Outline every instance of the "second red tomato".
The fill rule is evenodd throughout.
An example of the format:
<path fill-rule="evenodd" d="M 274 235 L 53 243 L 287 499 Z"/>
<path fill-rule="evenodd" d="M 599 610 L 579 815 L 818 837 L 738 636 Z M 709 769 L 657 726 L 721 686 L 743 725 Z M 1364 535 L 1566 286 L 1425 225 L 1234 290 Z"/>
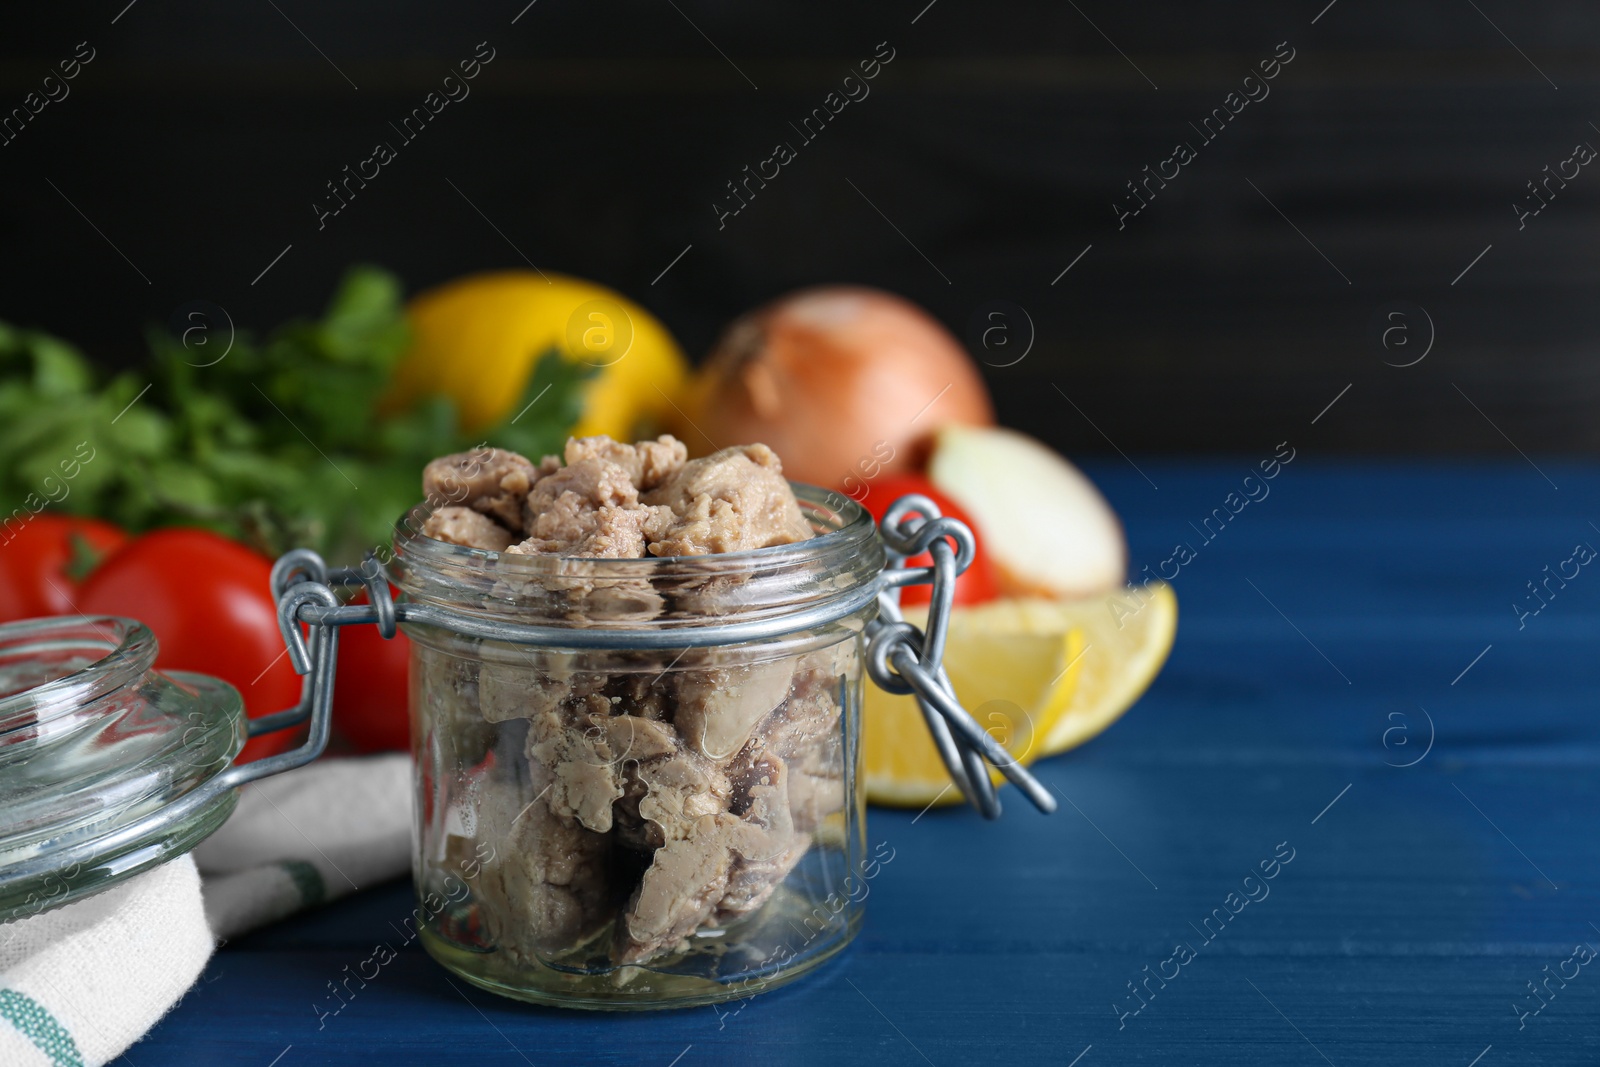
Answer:
<path fill-rule="evenodd" d="M 965 511 L 924 477 L 913 475 L 897 475 L 877 479 L 869 483 L 867 495 L 858 501 L 879 521 L 894 501 L 907 494 L 918 494 L 928 497 L 940 508 L 942 515 L 960 520 L 973 530 L 978 550 L 972 564 L 957 580 L 954 595 L 954 604 L 973 604 L 994 599 L 998 594 L 998 585 L 993 566 L 983 549 L 982 534 Z M 902 604 L 909 605 L 927 604 L 931 598 L 931 586 L 915 585 L 902 589 Z M 925 553 L 907 561 L 907 567 L 932 566 L 931 553 Z"/>
<path fill-rule="evenodd" d="M 342 737 L 361 753 L 409 749 L 408 682 L 410 641 L 402 632 L 386 640 L 374 624 L 343 626 L 340 633 L 333 708 L 334 725 Z M 366 603 L 367 597 L 363 592 L 354 603 Z"/>

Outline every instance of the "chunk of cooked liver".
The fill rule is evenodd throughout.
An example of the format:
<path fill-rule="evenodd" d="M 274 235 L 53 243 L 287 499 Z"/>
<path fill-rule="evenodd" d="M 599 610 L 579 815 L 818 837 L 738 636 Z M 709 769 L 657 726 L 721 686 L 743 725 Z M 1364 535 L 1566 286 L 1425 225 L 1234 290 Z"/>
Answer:
<path fill-rule="evenodd" d="M 568 463 L 541 477 L 532 486 L 524 505 L 524 527 L 529 538 L 509 550 L 515 554 L 539 554 L 594 558 L 637 558 L 645 556 L 647 541 L 665 530 L 674 517 L 668 509 L 641 504 L 635 471 L 608 458 L 604 451 L 592 446 L 581 449 L 575 439 L 567 447 Z"/>
<path fill-rule="evenodd" d="M 666 509 L 638 506 L 603 505 L 598 507 L 588 507 L 574 494 L 568 493 L 550 509 L 540 514 L 534 526 L 535 535 L 507 550 L 512 554 L 531 554 L 586 558 L 640 558 L 644 555 L 651 532 L 663 530 L 672 517 Z"/>
<path fill-rule="evenodd" d="M 705 815 L 684 835 L 658 848 L 618 920 L 614 936 L 614 957 L 622 964 L 636 964 L 687 946 L 687 938 L 710 919 L 727 889 L 733 861 L 730 843 L 739 823 L 727 816 Z"/>
<path fill-rule="evenodd" d="M 658 557 L 734 552 L 793 543 L 808 538 L 813 534 L 782 471 L 781 462 L 768 446 L 756 444 L 724 449 L 707 457 L 687 462 L 675 476 L 643 497 L 647 504 L 668 506 L 676 519 L 653 541 L 649 551 Z"/>
<path fill-rule="evenodd" d="M 520 532 L 523 528 L 523 504 L 537 476 L 537 468 L 524 457 L 514 452 L 496 448 L 480 448 L 435 459 L 425 467 L 422 480 L 425 500 L 436 508 L 449 505 L 463 506 L 492 517 L 509 529 Z"/>
<path fill-rule="evenodd" d="M 675 824 L 674 834 L 655 850 L 649 867 L 623 909 L 614 934 L 613 954 L 621 964 L 638 963 L 687 947 L 688 937 L 703 926 L 726 923 L 750 913 L 764 904 L 809 848 L 811 836 L 796 831 L 790 813 L 783 761 L 770 756 L 761 767 L 759 780 L 750 787 L 745 811 L 740 815 L 722 811 L 686 816 Z"/>
<path fill-rule="evenodd" d="M 685 742 L 701 755 L 718 760 L 727 760 L 743 748 L 755 726 L 784 701 L 795 667 L 790 659 L 735 667 L 698 669 L 675 672 L 671 684 L 677 696 L 677 712 L 674 721 Z"/>
<path fill-rule="evenodd" d="M 790 696 L 768 713 L 731 760 L 711 760 L 697 751 L 667 723 L 650 725 L 647 740 L 634 742 L 640 762 L 625 775 L 624 796 L 617 804 L 617 832 L 624 847 L 655 849 L 640 886 L 623 909 L 614 938 L 614 953 L 620 962 L 635 963 L 683 948 L 689 935 L 702 926 L 724 924 L 749 914 L 765 903 L 811 847 L 813 830 L 844 804 L 842 748 L 838 736 L 840 711 L 825 680 L 815 671 L 802 671 Z M 611 721 L 619 729 L 626 716 Z"/>
<path fill-rule="evenodd" d="M 527 959 L 562 954 L 603 929 L 615 910 L 609 858 L 612 846 L 607 835 L 588 830 L 574 819 L 552 812 L 542 795 L 525 804 L 517 789 L 484 782 L 477 799 L 478 839 L 493 849 L 493 859 L 484 863 L 474 883 L 484 906 L 481 910 L 490 933 L 502 950 Z"/>
<path fill-rule="evenodd" d="M 517 541 L 517 536 L 486 515 L 466 507 L 452 505 L 438 508 L 428 515 L 421 532 L 426 536 L 461 546 L 496 552 L 504 551 Z"/>
<path fill-rule="evenodd" d="M 687 460 L 687 447 L 671 435 L 663 435 L 654 441 L 642 441 L 632 445 L 622 443 L 603 435 L 581 438 L 568 438 L 563 459 L 569 465 L 591 458 L 604 459 L 625 469 L 635 487 L 642 492 L 653 489 L 678 475 Z"/>
<path fill-rule="evenodd" d="M 621 715 L 610 724 L 612 742 L 617 749 L 628 754 L 622 760 L 624 781 L 623 796 L 616 804 L 623 845 L 639 850 L 658 849 L 670 841 L 686 837 L 702 817 L 727 812 L 732 796 L 732 785 L 719 765 L 688 748 L 672 724 Z"/>
<path fill-rule="evenodd" d="M 811 834 L 798 830 L 793 812 L 789 771 L 787 765 L 775 755 L 767 754 L 752 769 L 752 778 L 746 790 L 740 837 L 730 845 L 734 854 L 726 891 L 717 904 L 715 919 L 720 923 L 726 923 L 755 911 L 768 899 L 810 847 Z"/>
<path fill-rule="evenodd" d="M 747 782 L 769 757 L 784 760 L 789 808 L 797 832 L 815 833 L 829 816 L 843 809 L 845 798 L 844 782 L 845 772 L 840 718 L 842 713 L 834 689 L 839 677 L 824 669 L 805 667 L 797 671 L 789 697 L 756 727 L 742 752 L 730 762 L 730 773 L 739 783 Z"/>

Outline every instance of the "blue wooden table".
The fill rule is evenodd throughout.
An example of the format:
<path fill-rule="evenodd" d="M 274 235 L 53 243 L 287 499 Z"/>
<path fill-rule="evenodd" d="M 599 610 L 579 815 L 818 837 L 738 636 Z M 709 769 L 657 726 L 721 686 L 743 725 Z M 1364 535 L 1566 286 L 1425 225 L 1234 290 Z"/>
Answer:
<path fill-rule="evenodd" d="M 969 811 L 871 812 L 869 838 L 895 855 L 871 886 L 865 930 L 852 949 L 814 977 L 746 1004 L 642 1015 L 595 1015 L 528 1008 L 451 982 L 421 951 L 405 951 L 321 1029 L 313 1005 L 408 912 L 409 887 L 385 886 L 224 947 L 186 1000 L 128 1055 L 133 1064 L 648 1064 L 1078 1064 L 1593 1064 L 1600 1060 L 1600 970 L 1585 967 L 1600 938 L 1600 850 L 1595 843 L 1600 727 L 1595 711 L 1600 569 L 1571 561 L 1577 544 L 1600 546 L 1600 470 L 1545 460 L 1468 465 L 1323 464 L 1303 453 L 1207 543 L 1197 528 L 1271 451 L 1236 461 L 1100 463 L 1090 469 L 1127 521 L 1135 572 L 1187 542 L 1194 554 L 1176 579 L 1181 625 L 1169 665 L 1145 698 L 1102 738 L 1036 769 L 1068 801 L 1046 818 L 1011 794 L 1004 819 L 987 825 Z"/>

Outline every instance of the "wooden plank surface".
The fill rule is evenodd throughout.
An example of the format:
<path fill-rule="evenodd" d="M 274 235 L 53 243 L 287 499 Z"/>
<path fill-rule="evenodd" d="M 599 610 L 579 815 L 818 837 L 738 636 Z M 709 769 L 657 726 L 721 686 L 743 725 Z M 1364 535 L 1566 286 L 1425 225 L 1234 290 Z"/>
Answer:
<path fill-rule="evenodd" d="M 790 1064 L 1371 1064 L 1593 1064 L 1600 1055 L 1600 973 L 1567 961 L 1579 943 L 1600 946 L 1600 858 L 1592 839 L 1600 798 L 1594 643 L 1600 639 L 1600 577 L 1585 569 L 1520 631 L 1510 602 L 1579 541 L 1600 545 L 1593 507 L 1600 471 L 1539 460 L 1557 490 L 1529 466 L 1324 465 L 1302 454 L 1176 580 L 1182 619 L 1171 662 L 1146 698 L 1097 742 L 1039 766 L 1041 777 L 1070 801 L 1045 818 L 1011 797 L 1003 820 L 987 825 L 969 812 L 870 812 L 869 838 L 893 846 L 896 857 L 872 884 L 865 930 L 852 950 L 811 978 L 741 1007 L 646 1015 L 596 1015 L 529 1008 L 454 984 L 419 950 L 406 951 L 321 1029 L 313 1005 L 411 906 L 408 886 L 383 887 L 224 947 L 182 1005 L 128 1055 L 133 1064 L 429 1064 Z M 1121 462 L 1092 470 L 1127 520 L 1136 564 L 1164 559 L 1256 460 L 1139 463 L 1158 490 Z M 1180 941 L 1195 953 L 1137 1014 L 1127 984 L 1164 970 Z M 1537 1006 L 1526 985 L 1561 969 L 1576 973 L 1539 1013 L 1520 1019 L 1512 1005 Z M 1257 896 L 1207 942 L 1195 928 L 1246 889 Z M 1265 888 L 1242 879 L 1284 847 L 1294 854 Z"/>

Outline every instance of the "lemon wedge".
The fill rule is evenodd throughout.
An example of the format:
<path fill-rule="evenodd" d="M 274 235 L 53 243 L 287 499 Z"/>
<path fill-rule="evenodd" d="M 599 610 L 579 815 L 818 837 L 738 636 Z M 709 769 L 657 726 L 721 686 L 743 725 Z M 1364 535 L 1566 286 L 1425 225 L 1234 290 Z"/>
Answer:
<path fill-rule="evenodd" d="M 953 610 L 944 662 L 957 696 L 982 727 L 1023 763 L 1077 746 L 1100 732 L 1131 706 L 1151 683 L 1168 655 L 1176 631 L 1177 605 L 1170 586 L 1158 582 L 1103 597 L 1066 600 L 1005 599 Z M 900 807 L 961 802 L 930 738 L 914 698 L 886 693 L 869 683 L 866 688 L 863 740 L 867 794 L 870 801 Z M 921 626 L 925 620 L 925 608 L 907 611 L 907 619 Z"/>

